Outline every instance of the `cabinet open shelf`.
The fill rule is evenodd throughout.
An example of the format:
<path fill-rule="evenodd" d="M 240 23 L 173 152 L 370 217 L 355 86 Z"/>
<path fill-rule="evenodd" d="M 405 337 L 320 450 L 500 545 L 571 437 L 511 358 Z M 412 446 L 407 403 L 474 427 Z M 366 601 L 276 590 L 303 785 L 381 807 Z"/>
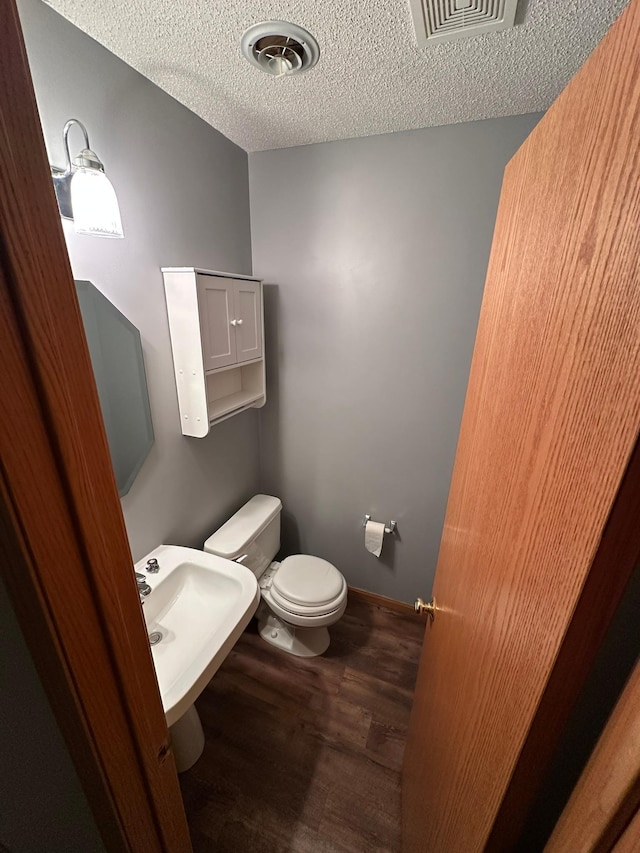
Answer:
<path fill-rule="evenodd" d="M 210 423 L 238 409 L 243 409 L 263 398 L 264 394 L 264 388 L 262 380 L 263 368 L 263 362 L 259 361 L 235 367 L 231 369 L 225 368 L 218 371 L 209 372 L 206 376 L 207 406 Z"/>
<path fill-rule="evenodd" d="M 216 422 L 223 417 L 229 414 L 248 407 L 253 403 L 259 400 L 263 395 L 244 391 L 240 391 L 219 399 L 208 402 L 208 414 L 210 423 Z"/>

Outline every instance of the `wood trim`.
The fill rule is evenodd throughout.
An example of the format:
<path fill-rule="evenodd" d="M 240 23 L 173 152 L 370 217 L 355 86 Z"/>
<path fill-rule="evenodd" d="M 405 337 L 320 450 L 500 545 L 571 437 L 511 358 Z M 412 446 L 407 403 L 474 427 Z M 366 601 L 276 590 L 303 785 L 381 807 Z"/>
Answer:
<path fill-rule="evenodd" d="M 418 621 L 426 622 L 426 615 L 416 613 L 413 606 L 404 602 L 378 595 L 362 589 L 349 586 L 348 591 L 349 598 L 369 604 L 373 606 L 381 607 L 394 612 L 407 616 L 412 616 Z"/>
<path fill-rule="evenodd" d="M 612 853 L 636 853 L 640 848 L 640 810 L 638 810 L 613 849 Z"/>
<path fill-rule="evenodd" d="M 545 853 L 580 853 L 587 850 L 596 853 L 608 853 L 620 838 L 640 807 L 640 684 L 640 662 L 635 668 L 563 812 L 545 849 Z"/>
<path fill-rule="evenodd" d="M 72 756 L 108 851 L 190 851 L 191 845 L 133 573 L 132 561 L 106 440 L 99 404 L 53 190 L 15 2 L 0 3 L 0 30 L 4 33 L 0 60 L 0 336 L 3 358 L 2 411 L 0 422 L 0 544 L 8 590 L 35 663 Z"/>

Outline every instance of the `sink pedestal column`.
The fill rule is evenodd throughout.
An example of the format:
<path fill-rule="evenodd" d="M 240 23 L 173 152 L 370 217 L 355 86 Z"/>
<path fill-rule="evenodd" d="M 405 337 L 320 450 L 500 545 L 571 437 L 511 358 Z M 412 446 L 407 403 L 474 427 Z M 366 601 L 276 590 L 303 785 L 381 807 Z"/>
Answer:
<path fill-rule="evenodd" d="M 173 724 L 169 729 L 172 747 L 178 773 L 184 772 L 192 767 L 202 754 L 204 747 L 204 735 L 200 719 L 195 706 L 191 705 L 180 719 Z"/>

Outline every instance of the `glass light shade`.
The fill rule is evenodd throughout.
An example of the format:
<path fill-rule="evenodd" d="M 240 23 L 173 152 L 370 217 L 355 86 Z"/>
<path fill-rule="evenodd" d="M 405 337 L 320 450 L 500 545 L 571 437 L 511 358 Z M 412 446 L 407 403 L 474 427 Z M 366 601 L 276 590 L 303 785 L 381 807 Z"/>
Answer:
<path fill-rule="evenodd" d="M 78 233 L 105 237 L 120 238 L 124 237 L 118 202 L 113 186 L 104 173 L 98 169 L 77 168 L 73 173 L 70 186 L 71 203 L 75 230 Z"/>

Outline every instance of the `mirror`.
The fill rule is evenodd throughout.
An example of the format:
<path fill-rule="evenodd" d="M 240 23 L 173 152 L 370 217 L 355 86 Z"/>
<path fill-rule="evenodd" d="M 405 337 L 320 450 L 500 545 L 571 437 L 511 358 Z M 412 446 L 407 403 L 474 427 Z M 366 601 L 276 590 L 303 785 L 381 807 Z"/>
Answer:
<path fill-rule="evenodd" d="M 89 281 L 77 280 L 75 283 L 96 382 L 119 494 L 121 498 L 128 493 L 153 444 L 154 438 L 140 334 L 137 328 Z"/>

